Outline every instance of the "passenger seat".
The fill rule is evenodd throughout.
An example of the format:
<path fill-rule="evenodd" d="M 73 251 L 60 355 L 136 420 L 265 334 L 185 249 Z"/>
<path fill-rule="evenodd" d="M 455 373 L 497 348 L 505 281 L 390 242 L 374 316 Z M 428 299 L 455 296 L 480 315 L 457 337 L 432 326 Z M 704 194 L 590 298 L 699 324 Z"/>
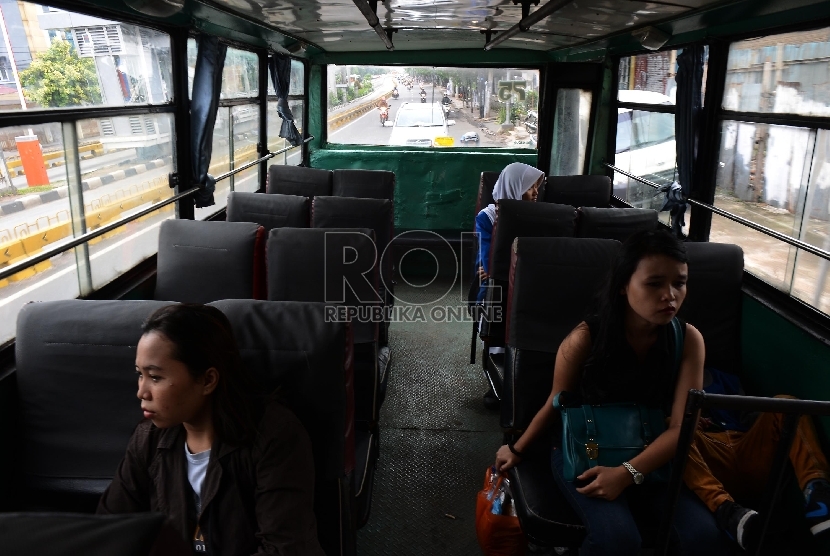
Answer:
<path fill-rule="evenodd" d="M 396 180 L 394 172 L 382 170 L 338 169 L 332 172 L 333 184 L 333 196 L 345 197 L 383 199 L 394 201 Z"/>
<path fill-rule="evenodd" d="M 185 220 L 165 220 L 160 226 L 155 299 L 160 300 L 193 303 L 206 303 L 221 299 L 262 299 L 266 298 L 265 269 L 265 246 L 267 237 L 263 227 L 250 222 L 201 221 Z"/>
<path fill-rule="evenodd" d="M 253 222 L 263 227 L 266 238 L 271 229 L 285 227 L 292 227 L 307 228 L 310 224 L 310 201 L 307 197 L 292 195 L 275 194 L 265 195 L 257 193 L 231 192 L 228 197 L 227 212 L 227 222 Z"/>
<path fill-rule="evenodd" d="M 369 229 L 305 229 L 284 228 L 271 230 L 268 243 L 268 290 L 270 299 L 276 301 L 298 301 L 326 303 L 334 321 L 342 320 L 344 314 L 333 312 L 338 308 L 370 311 L 382 307 L 377 287 L 378 277 L 374 256 L 373 230 Z M 376 322 L 356 319 L 351 323 L 354 334 L 354 383 L 356 466 L 354 490 L 356 498 L 356 521 L 360 527 L 368 520 L 375 469 L 378 455 L 379 383 L 378 327 Z M 348 286 L 337 272 L 341 266 L 344 251 L 355 252 L 357 264 L 368 260 L 369 282 L 353 279 Z"/>
<path fill-rule="evenodd" d="M 576 209 L 571 206 L 552 203 L 531 203 L 526 201 L 505 199 L 497 201 L 497 217 L 492 236 L 490 256 L 490 272 L 489 285 L 485 299 L 485 311 L 492 316 L 496 310 L 501 311 L 501 321 L 484 320 L 480 335 L 484 341 L 483 363 L 485 372 L 498 397 L 502 397 L 503 358 L 489 355 L 489 347 L 504 347 L 505 321 L 507 313 L 507 298 L 513 242 L 518 237 L 572 237 L 575 231 L 576 221 Z"/>
<path fill-rule="evenodd" d="M 332 196 L 332 173 L 328 170 L 275 164 L 270 166 L 267 178 L 266 189 L 267 194 L 275 193 L 279 194 L 304 196 L 309 198 L 317 196 Z"/>
<path fill-rule="evenodd" d="M 551 391 L 556 357 L 560 343 L 585 316 L 597 291 L 601 286 L 620 246 L 618 241 L 603 239 L 552 238 L 521 237 L 515 240 L 511 263 L 510 286 L 508 296 L 507 339 L 504 394 L 501 405 L 501 427 L 512 430 L 525 430 L 541 407 L 546 403 Z M 520 464 L 509 471 L 515 506 L 524 532 L 532 542 L 545 546 L 580 547 L 585 530 L 579 518 L 555 483 L 551 468 L 550 443 L 542 440 L 534 445 Z M 561 426 L 558 419 L 554 426 Z"/>
<path fill-rule="evenodd" d="M 540 195 L 539 199 L 548 203 L 566 204 L 576 207 L 606 207 L 610 206 L 612 190 L 612 184 L 609 177 L 601 175 L 575 175 L 573 176 L 549 176 L 546 181 L 544 195 Z"/>
<path fill-rule="evenodd" d="M 332 322 L 326 318 L 326 306 L 320 303 L 278 302 L 247 300 L 223 300 L 210 304 L 221 310 L 230 320 L 244 363 L 267 393 L 276 389 L 277 398 L 294 412 L 307 431 L 311 440 L 315 467 L 315 512 L 320 543 L 328 556 L 352 556 L 356 553 L 352 480 L 355 468 L 355 443 L 353 381 L 353 356 L 350 327 L 346 323 Z"/>

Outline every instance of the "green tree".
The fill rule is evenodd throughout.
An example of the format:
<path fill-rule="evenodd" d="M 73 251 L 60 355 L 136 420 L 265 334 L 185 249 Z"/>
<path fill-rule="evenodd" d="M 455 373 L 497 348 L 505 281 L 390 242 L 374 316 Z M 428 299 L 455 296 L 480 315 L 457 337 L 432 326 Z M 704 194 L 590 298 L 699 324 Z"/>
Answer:
<path fill-rule="evenodd" d="M 101 94 L 98 84 L 94 61 L 89 58 L 80 58 L 68 42 L 61 40 L 54 40 L 49 49 L 37 56 L 27 69 L 19 73 L 26 98 L 44 107 L 54 107 L 77 106 L 101 102 Z"/>

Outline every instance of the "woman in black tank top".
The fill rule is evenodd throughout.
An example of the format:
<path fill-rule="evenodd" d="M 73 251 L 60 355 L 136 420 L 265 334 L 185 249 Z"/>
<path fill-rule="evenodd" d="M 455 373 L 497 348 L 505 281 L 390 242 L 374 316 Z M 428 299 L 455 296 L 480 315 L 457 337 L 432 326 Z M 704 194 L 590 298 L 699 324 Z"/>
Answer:
<path fill-rule="evenodd" d="M 560 426 L 557 413 L 552 404 L 555 395 L 563 391 L 584 403 L 634 402 L 663 409 L 670 420 L 667 430 L 641 453 L 618 467 L 594 466 L 571 483 L 563 479 L 559 434 L 554 435 L 552 466 L 557 483 L 587 528 L 587 535 L 581 550 L 582 555 L 637 555 L 642 545 L 639 524 L 650 523 L 650 529 L 656 529 L 667 506 L 665 483 L 642 483 L 642 478 L 666 464 L 673 456 L 676 449 L 688 389 L 702 387 L 704 344 L 701 334 L 691 325 L 681 323 L 685 330 L 680 369 L 675 376 L 673 364 L 675 350 L 671 324 L 685 297 L 688 272 L 684 245 L 665 230 L 636 233 L 624 243 L 598 301 L 596 313 L 578 325 L 560 345 L 556 359 L 552 393 L 516 444 L 503 446 L 497 451 L 496 466 L 503 471 L 521 462 L 522 456 L 535 440 L 546 435 L 553 425 Z M 672 536 L 674 554 L 716 556 L 731 551 L 728 540 L 718 529 L 713 516 L 694 494 L 684 488 L 676 511 Z"/>

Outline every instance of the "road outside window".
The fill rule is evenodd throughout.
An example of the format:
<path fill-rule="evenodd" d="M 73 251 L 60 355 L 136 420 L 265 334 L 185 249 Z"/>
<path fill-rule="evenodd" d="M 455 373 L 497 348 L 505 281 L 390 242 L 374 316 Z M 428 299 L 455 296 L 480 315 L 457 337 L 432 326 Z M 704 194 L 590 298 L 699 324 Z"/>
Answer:
<path fill-rule="evenodd" d="M 328 139 L 330 143 L 434 148 L 452 147 L 517 148 L 535 149 L 537 142 L 539 83 L 539 71 L 525 69 L 353 66 L 329 65 L 327 69 L 328 121 Z"/>

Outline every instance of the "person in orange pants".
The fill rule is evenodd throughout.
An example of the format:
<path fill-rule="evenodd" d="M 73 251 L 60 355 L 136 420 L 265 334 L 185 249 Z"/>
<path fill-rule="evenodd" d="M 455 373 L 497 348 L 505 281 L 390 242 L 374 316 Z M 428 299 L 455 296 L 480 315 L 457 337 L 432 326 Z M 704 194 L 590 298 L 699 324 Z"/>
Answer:
<path fill-rule="evenodd" d="M 684 475 L 685 484 L 714 512 L 719 526 L 744 549 L 754 545 L 760 535 L 761 519 L 757 512 L 736 503 L 735 499 L 756 499 L 765 486 L 783 426 L 783 414 L 761 413 L 750 427 L 740 425 L 739 420 L 733 421 L 735 430 L 728 430 L 728 419 L 702 419 L 691 446 Z M 830 531 L 830 482 L 830 466 L 821 450 L 813 424 L 809 417 L 801 416 L 790 452 L 790 457 L 800 488 L 804 491 L 807 521 L 813 534 L 818 535 Z M 778 398 L 793 398 L 783 395 Z"/>

